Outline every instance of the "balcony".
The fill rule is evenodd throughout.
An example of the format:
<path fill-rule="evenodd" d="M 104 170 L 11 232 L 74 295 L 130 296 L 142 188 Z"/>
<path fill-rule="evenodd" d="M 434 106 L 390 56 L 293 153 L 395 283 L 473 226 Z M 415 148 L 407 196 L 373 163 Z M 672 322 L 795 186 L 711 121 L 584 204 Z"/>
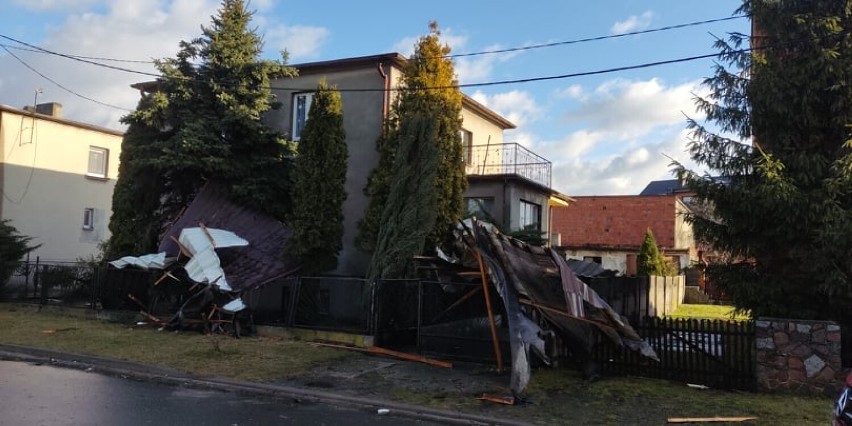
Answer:
<path fill-rule="evenodd" d="M 505 143 L 503 144 L 475 145 L 467 147 L 465 154 L 466 166 L 466 175 L 516 175 L 550 188 L 551 184 L 552 163 L 544 158 L 516 143 Z"/>

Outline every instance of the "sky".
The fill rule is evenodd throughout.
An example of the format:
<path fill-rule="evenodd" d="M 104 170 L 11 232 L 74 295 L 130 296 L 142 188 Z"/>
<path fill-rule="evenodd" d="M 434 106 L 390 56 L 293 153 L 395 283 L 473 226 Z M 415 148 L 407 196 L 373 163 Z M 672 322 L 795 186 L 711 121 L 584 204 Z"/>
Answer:
<path fill-rule="evenodd" d="M 674 159 L 691 165 L 686 149 L 689 139 L 686 118 L 703 119 L 694 106 L 694 98 L 708 92 L 700 82 L 712 74 L 713 58 L 582 76 L 570 76 L 717 53 L 712 42 L 733 32 L 750 33 L 750 23 L 745 17 L 635 35 L 629 33 L 733 17 L 742 0 L 612 0 L 593 2 L 550 0 L 522 3 L 499 0 L 436 0 L 414 3 L 384 0 L 313 2 L 252 0 L 248 6 L 255 11 L 253 24 L 264 38 L 264 58 L 280 58 L 280 51 L 288 51 L 290 64 L 398 52 L 409 56 L 418 37 L 427 33 L 429 21 L 436 20 L 444 40 L 456 55 L 525 47 L 511 52 L 455 57 L 455 69 L 461 85 L 554 77 L 537 81 L 469 87 L 462 91 L 512 121 L 518 128 L 504 132 L 504 141 L 518 143 L 553 162 L 552 188 L 568 195 L 637 195 L 651 180 L 672 179 L 670 163 Z M 64 117 L 124 131 L 118 119 L 135 107 L 140 95 L 129 84 L 153 78 L 33 51 L 20 42 L 63 54 L 99 58 L 92 61 L 146 73 L 156 73 L 150 60 L 175 56 L 181 41 L 198 37 L 220 5 L 220 0 L 0 0 L 0 104 L 19 108 L 38 102 L 60 102 Z M 568 43 L 572 40 L 618 35 L 595 41 Z"/>

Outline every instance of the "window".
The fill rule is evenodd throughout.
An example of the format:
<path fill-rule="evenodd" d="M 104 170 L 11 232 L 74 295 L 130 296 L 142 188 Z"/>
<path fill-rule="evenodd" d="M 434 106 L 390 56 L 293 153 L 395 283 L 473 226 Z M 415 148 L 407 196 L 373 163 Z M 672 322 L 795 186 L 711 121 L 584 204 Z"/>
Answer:
<path fill-rule="evenodd" d="M 97 178 L 105 179 L 107 176 L 107 169 L 109 153 L 108 149 L 98 147 L 90 146 L 89 151 L 87 176 Z"/>
<path fill-rule="evenodd" d="M 85 208 L 84 211 L 83 222 L 82 229 L 87 230 L 92 230 L 94 227 L 94 208 Z"/>
<path fill-rule="evenodd" d="M 465 163 L 470 164 L 472 160 L 472 132 L 462 129 L 461 128 L 460 132 L 462 147 L 463 145 L 464 159 Z"/>
<path fill-rule="evenodd" d="M 466 216 L 475 216 L 476 218 L 490 221 L 494 219 L 492 214 L 494 207 L 494 198 L 470 197 L 465 199 L 465 204 Z"/>
<path fill-rule="evenodd" d="M 602 264 L 602 257 L 598 256 L 584 256 L 582 261 L 595 263 L 599 264 Z"/>
<path fill-rule="evenodd" d="M 292 140 L 296 141 L 300 140 L 301 134 L 305 126 L 312 103 L 313 93 L 299 93 L 294 95 L 293 101 Z"/>
<path fill-rule="evenodd" d="M 532 229 L 537 230 L 541 230 L 541 206 L 524 200 L 520 200 L 519 225 L 521 230 L 527 230 Z"/>

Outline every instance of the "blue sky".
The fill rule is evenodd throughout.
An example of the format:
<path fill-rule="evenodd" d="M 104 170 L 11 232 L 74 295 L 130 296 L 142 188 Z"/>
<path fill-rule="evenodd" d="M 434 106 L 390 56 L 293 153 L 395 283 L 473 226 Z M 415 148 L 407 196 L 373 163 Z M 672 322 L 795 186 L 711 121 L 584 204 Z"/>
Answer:
<path fill-rule="evenodd" d="M 686 161 L 685 114 L 698 119 L 692 97 L 705 91 L 698 83 L 711 74 L 712 58 L 584 77 L 464 89 L 466 93 L 513 121 L 519 128 L 505 134 L 505 140 L 520 143 L 553 162 L 553 187 L 570 195 L 636 194 L 651 180 L 671 178 L 668 157 Z M 396 51 L 408 55 L 416 38 L 427 32 L 430 19 L 439 22 L 444 40 L 458 54 L 552 43 L 731 17 L 741 0 L 689 1 L 682 0 L 579 2 L 548 0 L 533 2 L 435 0 L 418 4 L 385 0 L 324 2 L 252 0 L 256 25 L 265 38 L 265 57 L 275 57 L 286 48 L 292 63 L 370 55 Z M 216 0 L 0 0 L 0 34 L 61 53 L 141 61 L 175 55 L 179 41 L 197 37 L 220 3 Z M 477 83 L 564 75 L 711 54 L 714 36 L 725 37 L 728 32 L 749 32 L 749 20 L 739 19 L 659 32 L 508 53 L 456 58 L 456 70 L 461 83 Z M 54 56 L 11 48 L 11 52 L 37 71 L 77 94 L 72 94 L 41 77 L 0 48 L 0 103 L 16 107 L 31 104 L 39 87 L 38 102 L 57 101 L 63 104 L 65 117 L 119 129 L 118 119 L 127 112 L 82 99 L 79 95 L 132 110 L 139 94 L 128 85 L 148 77 L 99 67 Z M 154 72 L 152 65 L 130 62 L 107 63 L 146 72 Z M 0 38 L 0 45 L 21 47 L 16 42 Z"/>

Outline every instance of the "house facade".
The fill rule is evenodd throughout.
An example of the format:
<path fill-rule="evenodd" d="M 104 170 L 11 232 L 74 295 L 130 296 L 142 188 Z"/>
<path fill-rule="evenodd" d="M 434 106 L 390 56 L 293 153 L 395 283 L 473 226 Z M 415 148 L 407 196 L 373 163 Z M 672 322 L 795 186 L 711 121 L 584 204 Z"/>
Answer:
<path fill-rule="evenodd" d="M 297 142 L 307 119 L 314 92 L 321 79 L 340 90 L 343 108 L 343 120 L 349 156 L 345 187 L 347 198 L 344 204 L 344 228 L 343 245 L 336 274 L 356 276 L 363 275 L 369 262 L 369 255 L 357 249 L 355 243 L 358 227 L 369 201 L 363 193 L 369 174 L 379 161 L 376 144 L 400 83 L 405 57 L 397 53 L 385 54 L 293 65 L 299 72 L 298 77 L 275 80 L 271 85 L 281 107 L 266 114 L 265 122 Z M 525 227 L 536 227 L 547 236 L 549 230 L 551 204 L 566 204 L 569 199 L 550 188 L 550 163 L 519 145 L 503 142 L 503 131 L 515 127 L 511 122 L 467 96 L 463 96 L 461 136 L 464 146 L 470 187 L 465 195 L 469 211 L 486 210 L 491 217 L 513 230 Z"/>
<path fill-rule="evenodd" d="M 600 264 L 606 269 L 616 270 L 625 275 L 634 275 L 636 271 L 636 260 L 647 229 L 651 229 L 662 254 L 682 270 L 699 260 L 691 226 L 684 218 L 689 209 L 679 194 L 663 195 L 587 196 L 577 196 L 569 208 L 554 208 L 552 227 L 559 240 L 558 247 L 568 258 L 592 261 Z"/>
<path fill-rule="evenodd" d="M 0 188 L 3 196 L 0 200 L 0 217 L 7 220 L 23 235 L 32 237 L 32 243 L 42 245 L 29 256 L 33 261 L 37 257 L 44 262 L 69 262 L 98 253 L 99 243 L 109 238 L 108 221 L 111 215 L 111 199 L 118 171 L 118 160 L 121 148 L 122 132 L 61 118 L 61 104 L 48 103 L 24 110 L 0 105 Z"/>

